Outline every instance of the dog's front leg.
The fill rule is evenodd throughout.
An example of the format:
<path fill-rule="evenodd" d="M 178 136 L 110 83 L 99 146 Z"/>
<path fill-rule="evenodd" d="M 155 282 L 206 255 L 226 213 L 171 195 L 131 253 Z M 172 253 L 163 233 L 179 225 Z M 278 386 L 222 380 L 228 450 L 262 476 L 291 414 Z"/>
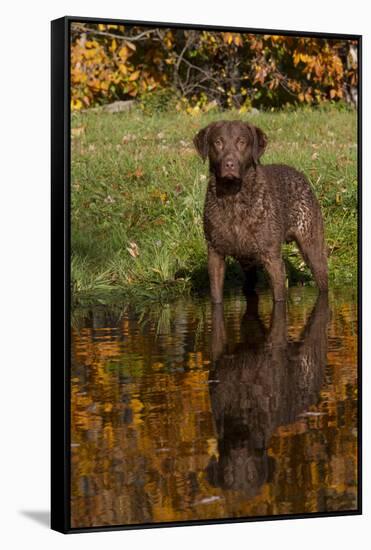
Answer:
<path fill-rule="evenodd" d="M 281 257 L 277 257 L 275 258 L 271 258 L 265 262 L 264 266 L 269 276 L 274 300 L 276 302 L 285 300 L 286 296 L 286 275 L 284 263 Z"/>
<path fill-rule="evenodd" d="M 218 253 L 210 246 L 208 248 L 208 270 L 210 283 L 211 297 L 213 304 L 219 304 L 223 302 L 223 293 L 225 270 L 225 258 Z"/>

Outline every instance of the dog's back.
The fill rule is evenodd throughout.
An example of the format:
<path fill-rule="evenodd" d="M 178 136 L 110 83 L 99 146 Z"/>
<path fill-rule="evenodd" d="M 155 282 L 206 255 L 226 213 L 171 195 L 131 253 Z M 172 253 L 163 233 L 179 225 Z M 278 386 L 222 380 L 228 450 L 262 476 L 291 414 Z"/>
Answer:
<path fill-rule="evenodd" d="M 266 215 L 274 215 L 274 211 L 281 218 L 281 222 L 284 228 L 285 241 L 296 240 L 297 236 L 311 233 L 319 229 L 323 230 L 322 217 L 319 204 L 310 184 L 304 174 L 292 167 L 281 164 L 273 164 L 269 165 L 261 165 L 258 169 L 264 173 L 265 184 L 272 198 L 271 206 L 273 210 Z"/>

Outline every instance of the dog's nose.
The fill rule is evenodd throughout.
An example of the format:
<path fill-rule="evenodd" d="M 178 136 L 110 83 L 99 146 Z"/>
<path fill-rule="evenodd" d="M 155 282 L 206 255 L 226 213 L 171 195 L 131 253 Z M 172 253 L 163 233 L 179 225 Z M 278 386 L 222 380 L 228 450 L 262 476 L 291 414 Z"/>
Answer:
<path fill-rule="evenodd" d="M 226 159 L 225 165 L 227 169 L 233 170 L 234 168 L 234 164 L 233 160 L 229 160 L 231 159 L 227 160 Z"/>

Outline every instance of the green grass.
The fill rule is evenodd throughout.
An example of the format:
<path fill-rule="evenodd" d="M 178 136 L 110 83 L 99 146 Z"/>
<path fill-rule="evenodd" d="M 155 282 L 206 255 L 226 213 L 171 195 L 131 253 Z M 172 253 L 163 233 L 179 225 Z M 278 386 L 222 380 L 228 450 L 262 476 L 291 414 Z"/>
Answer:
<path fill-rule="evenodd" d="M 262 163 L 287 163 L 304 172 L 311 182 L 320 201 L 324 215 L 329 257 L 330 281 L 335 285 L 356 283 L 357 245 L 357 178 L 356 111 L 326 107 L 283 112 L 269 112 L 252 115 L 233 112 L 211 112 L 194 117 L 180 113 L 160 113 L 155 116 L 144 115 L 139 109 L 128 113 L 86 112 L 72 116 L 72 288 L 74 300 L 80 301 L 90 296 L 106 296 L 118 291 L 128 297 L 163 298 L 205 288 L 207 284 L 206 251 L 202 227 L 202 213 L 208 169 L 195 152 L 191 141 L 195 133 L 211 121 L 222 118 L 238 118 L 251 121 L 267 133 L 270 141 Z M 310 276 L 296 248 L 290 245 L 284 247 L 290 284 L 300 281 L 311 284 Z M 230 259 L 227 274 L 227 284 L 234 284 L 240 275 L 238 266 Z"/>

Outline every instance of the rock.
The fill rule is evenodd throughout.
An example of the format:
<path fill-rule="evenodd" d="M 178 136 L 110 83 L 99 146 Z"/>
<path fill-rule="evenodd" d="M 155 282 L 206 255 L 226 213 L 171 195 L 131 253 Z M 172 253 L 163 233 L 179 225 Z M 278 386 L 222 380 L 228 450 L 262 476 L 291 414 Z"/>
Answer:
<path fill-rule="evenodd" d="M 125 101 L 116 101 L 107 105 L 104 105 L 102 108 L 103 111 L 113 113 L 121 112 L 125 112 L 131 110 L 135 104 L 135 100 L 129 100 Z"/>

